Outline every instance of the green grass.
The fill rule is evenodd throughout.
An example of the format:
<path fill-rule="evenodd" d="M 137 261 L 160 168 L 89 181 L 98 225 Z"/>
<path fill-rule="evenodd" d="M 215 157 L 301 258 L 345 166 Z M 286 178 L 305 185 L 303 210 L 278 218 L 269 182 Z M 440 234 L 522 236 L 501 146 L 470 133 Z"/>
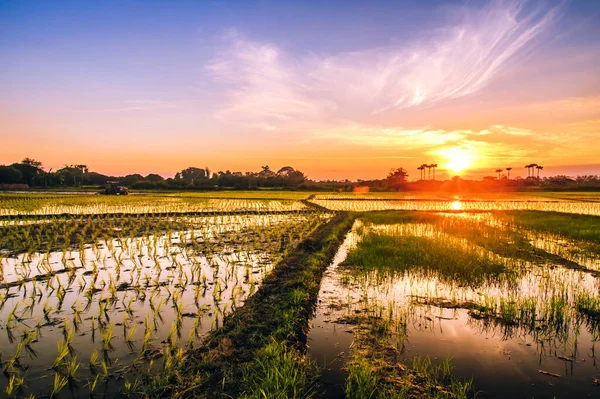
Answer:
<path fill-rule="evenodd" d="M 498 217 L 505 219 L 517 226 L 541 233 L 557 234 L 566 238 L 576 240 L 586 241 L 590 249 L 597 253 L 600 253 L 600 216 L 595 216 L 552 212 L 530 211 L 513 211 L 515 212 L 497 213 Z"/>
<path fill-rule="evenodd" d="M 465 381 L 454 376 L 450 358 L 434 365 L 429 357 L 418 357 L 408 361 L 399 360 L 402 356 L 397 336 L 392 328 L 381 328 L 382 325 L 390 325 L 378 317 L 359 317 L 358 326 L 354 329 L 355 339 L 351 357 L 345 366 L 348 374 L 344 388 L 347 399 L 389 399 L 446 398 L 463 399 L 476 397 L 472 381 Z M 403 318 L 405 324 L 407 319 Z"/>
<path fill-rule="evenodd" d="M 360 214 L 360 218 L 364 223 L 381 224 L 415 223 L 432 223 L 441 220 L 439 215 L 427 212 L 405 211 L 376 211 L 372 212 L 367 212 Z"/>
<path fill-rule="evenodd" d="M 575 301 L 575 306 L 578 312 L 583 315 L 588 323 L 596 332 L 600 332 L 600 299 L 597 295 L 595 296 L 591 295 L 587 293 L 581 293 L 576 296 Z"/>
<path fill-rule="evenodd" d="M 373 233 L 368 233 L 354 250 L 350 251 L 344 264 L 360 268 L 360 270 L 377 270 L 383 272 L 404 272 L 412 269 L 418 268 L 437 273 L 443 278 L 448 281 L 456 280 L 466 284 L 479 284 L 490 278 L 494 278 L 506 271 L 505 265 L 500 262 L 489 257 L 478 254 L 456 246 L 443 240 L 425 237 L 405 236 L 391 236 Z"/>
<path fill-rule="evenodd" d="M 279 397 L 267 395 L 278 387 L 284 389 L 289 397 L 308 397 L 313 387 L 312 367 L 308 366 L 302 350 L 308 328 L 308 321 L 317 299 L 322 276 L 354 220 L 353 215 L 339 214 L 326 224 L 320 227 L 284 258 L 264 280 L 257 292 L 247 300 L 243 306 L 225 318 L 220 329 L 212 331 L 202 347 L 187 353 L 186 362 L 166 372 L 161 370 L 160 375 L 152 374 L 147 377 L 145 394 L 152 397 Z M 269 366 L 277 366 L 278 370 L 269 370 Z"/>
<path fill-rule="evenodd" d="M 465 239 L 472 243 L 504 257 L 519 258 L 530 260 L 538 259 L 540 255 L 524 236 L 515 231 L 488 226 L 476 220 L 465 218 L 444 216 L 436 213 L 410 211 L 398 212 L 384 211 L 365 213 L 361 220 L 374 224 L 422 223 L 431 224 L 438 229 L 455 237 Z"/>
<path fill-rule="evenodd" d="M 260 190 L 242 191 L 238 191 L 234 190 L 230 191 L 225 191 L 193 192 L 167 193 L 163 194 L 164 196 L 179 197 L 188 197 L 192 198 L 196 197 L 201 198 L 246 199 L 275 199 L 298 200 L 303 200 L 316 193 L 312 192 L 292 191 L 271 190 L 265 189 L 258 189 Z"/>
<path fill-rule="evenodd" d="M 566 191 L 562 192 L 536 192 L 535 195 L 542 198 L 555 199 L 569 200 L 582 201 L 589 201 L 596 202 L 600 201 L 600 192 L 577 192 Z"/>
<path fill-rule="evenodd" d="M 377 392 L 376 391 L 378 386 L 381 382 L 376 369 L 371 362 L 361 357 L 357 357 L 347 364 L 348 375 L 345 386 L 345 394 L 348 399 L 370 399 L 376 397 Z"/>
<path fill-rule="evenodd" d="M 314 392 L 315 381 L 317 373 L 316 366 L 297 351 L 288 348 L 284 342 L 274 342 L 257 351 L 255 360 L 249 363 L 244 370 L 243 384 L 247 387 L 245 393 L 240 397 L 246 399 L 263 399 L 267 398 L 278 399 L 293 399 L 308 398 L 312 396 Z"/>
<path fill-rule="evenodd" d="M 432 225 L 437 229 L 457 238 L 466 239 L 471 243 L 503 257 L 532 262 L 544 266 L 548 264 L 558 264 L 567 268 L 584 270 L 586 268 L 574 262 L 540 248 L 535 247 L 517 224 L 505 226 L 490 226 L 478 220 L 469 218 L 445 216 L 438 213 L 411 211 L 383 211 L 381 212 L 369 212 L 361 215 L 361 220 L 369 223 L 376 224 L 421 223 Z M 498 212 L 493 214 L 507 221 L 527 216 L 526 214 L 533 213 L 532 220 L 536 220 L 540 225 L 540 232 L 550 229 L 547 225 L 552 222 L 553 214 L 546 216 L 546 212 L 515 211 L 510 213 Z M 566 214 L 557 214 L 563 221 L 578 217 L 583 220 L 596 220 L 600 217 Z M 595 245 L 588 242 L 587 247 Z"/>

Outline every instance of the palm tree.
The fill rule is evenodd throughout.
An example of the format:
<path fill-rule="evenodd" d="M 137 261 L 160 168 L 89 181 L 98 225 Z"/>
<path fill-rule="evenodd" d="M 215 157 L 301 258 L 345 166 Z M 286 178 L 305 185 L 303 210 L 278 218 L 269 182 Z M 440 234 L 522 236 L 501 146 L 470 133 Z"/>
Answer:
<path fill-rule="evenodd" d="M 510 180 L 510 172 L 512 169 L 512 167 L 507 167 L 506 170 L 508 172 L 507 179 Z"/>
<path fill-rule="evenodd" d="M 537 168 L 537 178 L 538 180 L 540 178 L 539 173 L 540 175 L 540 170 L 543 170 L 544 168 L 544 167 L 540 165 L 536 165 L 535 167 Z"/>
<path fill-rule="evenodd" d="M 416 169 L 420 170 L 420 177 L 422 181 L 423 179 L 424 171 L 425 167 L 423 163 L 422 165 L 421 165 Z"/>
<path fill-rule="evenodd" d="M 434 166 L 431 164 L 426 164 L 428 165 L 424 165 L 428 168 L 428 180 L 431 180 L 431 168 Z"/>
<path fill-rule="evenodd" d="M 498 173 L 498 180 L 500 180 L 500 174 L 502 173 L 503 169 L 496 169 L 495 172 Z"/>
<path fill-rule="evenodd" d="M 535 177 L 535 168 L 537 168 L 538 164 L 534 163 L 531 164 L 532 173 L 532 177 Z"/>
<path fill-rule="evenodd" d="M 433 180 L 435 180 L 435 171 L 438 166 L 438 164 L 433 164 L 431 165 L 433 169 Z"/>
<path fill-rule="evenodd" d="M 534 177 L 534 170 L 533 170 L 537 165 L 538 164 L 532 163 L 530 164 L 525 166 L 528 170 L 528 178 L 530 177 Z"/>

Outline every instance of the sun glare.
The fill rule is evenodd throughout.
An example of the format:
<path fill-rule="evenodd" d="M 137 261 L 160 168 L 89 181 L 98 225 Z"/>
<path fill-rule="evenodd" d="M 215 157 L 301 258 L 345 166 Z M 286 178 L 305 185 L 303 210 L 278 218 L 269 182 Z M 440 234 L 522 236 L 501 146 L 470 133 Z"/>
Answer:
<path fill-rule="evenodd" d="M 451 148 L 445 149 L 439 153 L 448 160 L 444 166 L 454 172 L 460 172 L 470 167 L 474 158 L 474 154 L 470 151 L 465 149 L 453 147 Z"/>

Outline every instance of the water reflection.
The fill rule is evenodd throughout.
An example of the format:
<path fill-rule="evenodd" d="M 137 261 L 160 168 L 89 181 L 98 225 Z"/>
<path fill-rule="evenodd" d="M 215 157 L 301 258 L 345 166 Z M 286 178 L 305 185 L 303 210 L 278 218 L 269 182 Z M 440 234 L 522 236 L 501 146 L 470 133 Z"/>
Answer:
<path fill-rule="evenodd" d="M 373 233 L 396 236 L 413 235 L 448 241 L 466 250 L 483 254 L 488 251 L 466 240 L 450 236 L 431 224 L 419 223 L 406 223 L 391 225 L 357 225 L 325 275 L 319 296 L 320 300 L 309 337 L 309 354 L 316 360 L 335 359 L 324 379 L 335 393 L 337 381 L 343 380 L 343 360 L 352 352 L 352 345 L 345 332 L 353 328 L 346 323 L 347 318 L 357 315 L 370 315 L 396 320 L 406 320 L 406 331 L 395 335 L 403 358 L 409 360 L 416 356 L 428 356 L 439 361 L 451 356 L 458 375 L 468 378 L 474 377 L 475 386 L 485 392 L 483 397 L 573 397 L 595 395 L 598 391 L 593 382 L 600 372 L 595 346 L 599 339 L 598 326 L 582 317 L 574 304 L 579 295 L 596 296 L 600 289 L 599 280 L 588 273 L 549 264 L 543 266 L 490 254 L 502 260 L 518 271 L 509 278 L 489 281 L 477 287 L 466 286 L 442 277 L 433 270 L 416 269 L 395 273 L 390 269 L 357 271 L 352 265 L 340 266 L 349 248 L 360 245 L 361 237 Z M 472 310 L 475 304 L 491 310 L 492 318 Z M 482 223 L 495 223 L 488 214 Z M 329 342 L 330 348 L 324 348 L 321 342 Z M 539 370 L 561 376 L 554 377 Z M 471 309 L 460 309 L 467 304 Z"/>

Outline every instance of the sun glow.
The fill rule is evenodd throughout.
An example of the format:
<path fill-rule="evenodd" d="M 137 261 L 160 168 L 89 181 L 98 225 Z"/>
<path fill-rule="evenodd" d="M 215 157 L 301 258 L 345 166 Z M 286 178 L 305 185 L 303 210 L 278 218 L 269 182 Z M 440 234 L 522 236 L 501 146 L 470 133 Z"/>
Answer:
<path fill-rule="evenodd" d="M 441 150 L 439 154 L 447 159 L 445 167 L 454 172 L 460 172 L 468 168 L 472 165 L 474 159 L 476 158 L 472 151 L 466 149 L 454 147 Z"/>

